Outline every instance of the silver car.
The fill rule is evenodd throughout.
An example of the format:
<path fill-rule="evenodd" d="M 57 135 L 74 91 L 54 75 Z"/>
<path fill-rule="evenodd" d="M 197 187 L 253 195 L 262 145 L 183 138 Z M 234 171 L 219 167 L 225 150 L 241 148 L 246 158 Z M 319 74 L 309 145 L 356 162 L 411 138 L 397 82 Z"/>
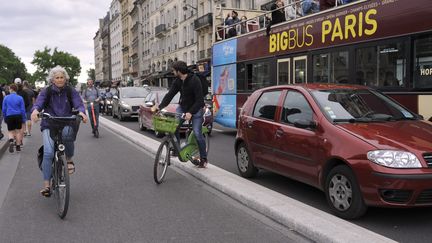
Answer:
<path fill-rule="evenodd" d="M 112 114 L 114 118 L 117 117 L 122 121 L 126 118 L 134 117 L 138 117 L 138 112 L 140 105 L 144 102 L 144 98 L 146 97 L 149 92 L 149 90 L 143 87 L 122 87 L 117 89 L 117 95 L 114 95 L 112 104 L 113 108 Z"/>

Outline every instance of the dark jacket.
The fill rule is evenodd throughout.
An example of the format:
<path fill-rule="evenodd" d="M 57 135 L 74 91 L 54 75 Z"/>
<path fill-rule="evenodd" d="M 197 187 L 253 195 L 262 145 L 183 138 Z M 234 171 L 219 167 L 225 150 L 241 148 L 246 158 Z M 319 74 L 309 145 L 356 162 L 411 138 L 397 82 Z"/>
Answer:
<path fill-rule="evenodd" d="M 276 4 L 274 4 L 271 6 L 271 10 L 274 11 L 270 14 L 272 15 L 271 25 L 273 25 L 284 22 L 286 21 L 285 14 L 285 13 L 284 9 L 275 10 L 279 8 L 278 7 Z"/>
<path fill-rule="evenodd" d="M 192 74 L 188 74 L 186 79 L 183 81 L 178 78 L 174 81 L 169 91 L 165 96 L 159 106 L 159 109 L 162 109 L 166 107 L 177 93 L 180 92 L 180 105 L 182 109 L 185 113 L 189 113 L 194 114 L 204 107 L 204 98 L 202 92 L 201 81 L 196 75 Z"/>
<path fill-rule="evenodd" d="M 321 0 L 319 1 L 320 7 L 320 11 L 321 11 L 331 8 L 335 6 L 335 0 Z"/>

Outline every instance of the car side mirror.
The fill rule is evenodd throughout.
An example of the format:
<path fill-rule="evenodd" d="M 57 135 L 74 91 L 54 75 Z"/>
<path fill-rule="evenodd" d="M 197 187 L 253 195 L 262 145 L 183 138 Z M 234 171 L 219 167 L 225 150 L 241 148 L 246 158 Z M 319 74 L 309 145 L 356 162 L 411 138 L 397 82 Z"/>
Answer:
<path fill-rule="evenodd" d="M 153 107 L 155 105 L 153 101 L 147 101 L 146 103 L 145 101 L 145 106 L 148 107 Z"/>
<path fill-rule="evenodd" d="M 308 120 L 301 119 L 297 119 L 299 120 L 294 121 L 294 126 L 300 128 L 305 129 L 309 128 L 311 129 L 315 129 L 317 126 L 317 122 Z"/>
<path fill-rule="evenodd" d="M 424 120 L 424 117 L 422 115 L 418 114 L 416 114 L 417 119 L 422 120 Z M 431 119 L 428 120 L 431 121 L 432 117 Z"/>

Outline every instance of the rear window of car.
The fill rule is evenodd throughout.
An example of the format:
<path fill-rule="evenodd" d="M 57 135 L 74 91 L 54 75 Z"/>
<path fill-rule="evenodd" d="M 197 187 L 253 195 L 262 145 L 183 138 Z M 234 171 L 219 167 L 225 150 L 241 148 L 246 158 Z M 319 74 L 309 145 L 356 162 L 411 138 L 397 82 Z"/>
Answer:
<path fill-rule="evenodd" d="M 274 120 L 275 116 L 276 109 L 279 98 L 281 94 L 281 93 L 281 90 L 273 91 L 264 92 L 257 101 L 253 112 L 253 117 L 268 119 L 270 120 Z"/>

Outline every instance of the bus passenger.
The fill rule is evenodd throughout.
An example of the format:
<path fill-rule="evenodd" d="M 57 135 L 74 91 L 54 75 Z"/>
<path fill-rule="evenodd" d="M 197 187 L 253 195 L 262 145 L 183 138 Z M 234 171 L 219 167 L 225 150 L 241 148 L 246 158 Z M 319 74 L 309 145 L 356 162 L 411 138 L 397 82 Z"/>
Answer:
<path fill-rule="evenodd" d="M 319 2 L 316 0 L 304 0 L 302 3 L 302 16 L 304 16 L 315 13 L 319 12 L 320 8 Z"/>
<path fill-rule="evenodd" d="M 238 14 L 237 12 L 233 10 L 230 16 L 229 12 L 225 20 L 225 25 L 228 26 L 233 26 L 227 29 L 227 38 L 229 38 L 233 37 L 237 35 L 237 31 L 234 25 L 240 22 L 240 21 L 238 18 Z"/>
<path fill-rule="evenodd" d="M 326 10 L 335 6 L 335 0 L 319 0 L 319 3 L 320 11 Z"/>
<path fill-rule="evenodd" d="M 266 31 L 268 37 L 269 36 L 271 28 L 271 26 L 276 24 L 281 23 L 286 21 L 285 15 L 284 4 L 282 1 L 283 0 L 276 0 L 276 2 L 272 5 L 271 9 L 272 13 L 271 11 L 272 18 L 270 23 L 271 24 L 267 25 Z"/>

